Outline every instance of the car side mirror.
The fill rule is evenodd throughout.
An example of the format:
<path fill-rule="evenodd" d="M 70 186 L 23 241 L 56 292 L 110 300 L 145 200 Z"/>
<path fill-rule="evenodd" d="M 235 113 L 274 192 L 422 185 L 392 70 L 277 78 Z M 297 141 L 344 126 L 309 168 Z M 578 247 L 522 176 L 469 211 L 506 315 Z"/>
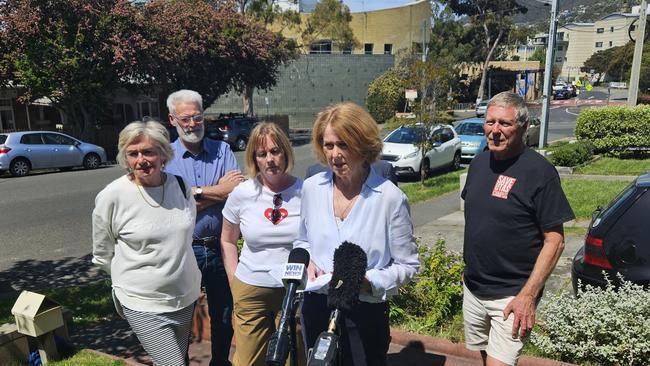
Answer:
<path fill-rule="evenodd" d="M 74 145 L 75 147 L 79 147 L 81 144 L 82 143 L 78 141 L 74 141 Z"/>
<path fill-rule="evenodd" d="M 443 144 L 439 141 L 432 141 L 432 146 L 435 148 L 439 147 Z"/>

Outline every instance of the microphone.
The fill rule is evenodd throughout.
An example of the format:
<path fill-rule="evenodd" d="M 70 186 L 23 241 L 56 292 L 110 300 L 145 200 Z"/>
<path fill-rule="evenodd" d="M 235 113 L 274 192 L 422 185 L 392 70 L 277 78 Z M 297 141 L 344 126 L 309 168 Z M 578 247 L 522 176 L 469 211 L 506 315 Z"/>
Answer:
<path fill-rule="evenodd" d="M 286 293 L 284 297 L 282 305 L 281 316 L 277 330 L 269 339 L 265 362 L 269 365 L 284 365 L 289 353 L 290 339 L 295 339 L 295 335 L 291 337 L 289 324 L 295 312 L 296 295 L 297 289 L 304 289 L 307 281 L 307 273 L 306 269 L 310 259 L 309 253 L 304 248 L 294 248 L 290 253 L 287 262 L 284 267 L 282 281 L 286 289 Z M 295 348 L 295 341 L 293 345 Z"/>
<path fill-rule="evenodd" d="M 333 261 L 333 271 L 328 290 L 328 306 L 332 311 L 329 318 L 328 329 L 319 335 L 313 348 L 308 362 L 308 366 L 322 366 L 333 365 L 338 352 L 338 341 L 339 337 L 336 333 L 338 319 L 342 312 L 350 311 L 359 301 L 359 296 L 361 285 L 364 279 L 367 266 L 367 256 L 363 249 L 357 245 L 346 241 L 335 250 Z"/>

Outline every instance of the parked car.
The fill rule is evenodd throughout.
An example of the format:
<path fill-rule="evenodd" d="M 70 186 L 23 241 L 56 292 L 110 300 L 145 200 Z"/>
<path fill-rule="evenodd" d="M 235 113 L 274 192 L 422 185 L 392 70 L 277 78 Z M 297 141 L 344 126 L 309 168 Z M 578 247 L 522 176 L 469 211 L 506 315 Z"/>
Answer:
<path fill-rule="evenodd" d="M 26 176 L 31 170 L 47 168 L 56 168 L 67 169 L 78 166 L 82 166 L 87 169 L 95 169 L 107 161 L 105 150 L 99 146 L 84 142 L 62 133 L 43 131 L 30 131 L 28 132 L 20 132 L 0 133 L 0 173 L 8 170 L 13 176 Z"/>
<path fill-rule="evenodd" d="M 587 284 L 604 288 L 606 284 L 603 271 L 615 285 L 619 283 L 616 273 L 620 273 L 624 279 L 638 284 L 647 286 L 650 282 L 650 245 L 648 241 L 650 234 L 650 226 L 646 221 L 650 213 L 650 173 L 644 173 L 628 186 L 604 209 L 598 208 L 593 214 L 587 233 L 584 246 L 578 250 L 573 260 L 571 274 L 573 287 L 577 294 L 579 279 L 583 286 Z"/>
<path fill-rule="evenodd" d="M 487 140 L 485 136 L 483 127 L 484 123 L 484 118 L 470 118 L 460 121 L 459 123 L 455 128 L 456 131 L 461 140 L 461 160 L 465 160 L 465 161 L 473 159 L 476 155 L 486 150 L 487 150 Z"/>
<path fill-rule="evenodd" d="M 409 126 L 401 126 L 393 131 L 385 138 L 381 158 L 391 163 L 395 169 L 395 175 L 400 176 L 414 175 L 421 174 L 422 168 L 426 174 L 433 169 L 447 167 L 457 170 L 460 166 L 461 148 L 461 141 L 451 125 L 436 125 L 429 131 L 421 124 Z M 427 151 L 423 159 L 420 148 L 416 145 L 425 139 L 430 139 L 432 146 L 431 150 Z"/>
<path fill-rule="evenodd" d="M 555 90 L 554 89 L 553 94 L 554 99 L 558 100 L 561 99 L 568 99 L 572 97 L 571 92 L 565 88 L 561 89 Z"/>
<path fill-rule="evenodd" d="M 247 143 L 253 128 L 259 122 L 257 118 L 253 117 L 249 117 L 239 114 L 228 114 L 224 115 L 219 115 L 214 118 L 206 117 L 206 136 L 213 139 L 223 140 L 229 143 L 234 151 L 238 151 L 245 150 Z"/>
<path fill-rule="evenodd" d="M 476 109 L 475 109 L 477 118 L 478 117 L 481 117 L 485 115 L 487 108 L 488 101 L 486 99 L 485 101 L 481 101 L 480 103 L 476 105 Z"/>

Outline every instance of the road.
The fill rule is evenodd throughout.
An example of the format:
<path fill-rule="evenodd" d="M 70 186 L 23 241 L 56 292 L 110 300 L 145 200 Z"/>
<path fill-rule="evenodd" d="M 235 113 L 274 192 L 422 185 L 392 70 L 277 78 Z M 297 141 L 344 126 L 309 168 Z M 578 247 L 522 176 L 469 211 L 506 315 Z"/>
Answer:
<path fill-rule="evenodd" d="M 32 174 L 23 178 L 0 177 L 0 247 L 2 251 L 0 258 L 0 272 L 14 273 L 32 262 L 59 261 L 65 258 L 79 258 L 89 255 L 91 248 L 91 214 L 96 194 L 109 182 L 123 174 L 123 170 L 117 166 L 108 166 L 94 171 L 76 170 L 68 172 L 44 172 Z M 572 135 L 575 119 L 571 107 L 562 107 L 552 108 L 548 140 L 552 140 Z M 295 147 L 295 163 L 294 174 L 302 178 L 307 167 L 315 162 L 310 143 L 303 142 Z M 243 167 L 243 152 L 236 152 L 238 163 Z M 473 113 L 468 113 L 458 117 L 470 117 Z"/>

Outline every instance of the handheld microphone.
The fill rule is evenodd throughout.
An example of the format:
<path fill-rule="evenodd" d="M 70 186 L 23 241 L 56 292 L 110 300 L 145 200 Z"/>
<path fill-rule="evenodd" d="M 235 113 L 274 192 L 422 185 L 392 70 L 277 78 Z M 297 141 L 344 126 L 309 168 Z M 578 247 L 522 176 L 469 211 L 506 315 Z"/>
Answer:
<path fill-rule="evenodd" d="M 265 362 L 269 365 L 284 365 L 289 353 L 290 339 L 295 338 L 290 335 L 289 324 L 295 312 L 296 292 L 299 289 L 304 289 L 307 281 L 307 273 L 306 269 L 310 259 L 309 253 L 304 248 L 294 248 L 290 253 L 283 272 L 282 281 L 286 289 L 286 293 L 283 300 L 282 307 L 282 313 L 277 330 L 269 339 Z"/>
<path fill-rule="evenodd" d="M 358 245 L 345 241 L 334 251 L 332 279 L 329 284 L 328 293 L 328 308 L 333 309 L 330 315 L 328 329 L 320 334 L 313 348 L 308 362 L 308 366 L 326 366 L 334 364 L 338 351 L 338 341 L 339 337 L 336 333 L 338 319 L 341 313 L 349 311 L 358 303 L 361 284 L 364 280 L 367 267 L 367 255 Z"/>

